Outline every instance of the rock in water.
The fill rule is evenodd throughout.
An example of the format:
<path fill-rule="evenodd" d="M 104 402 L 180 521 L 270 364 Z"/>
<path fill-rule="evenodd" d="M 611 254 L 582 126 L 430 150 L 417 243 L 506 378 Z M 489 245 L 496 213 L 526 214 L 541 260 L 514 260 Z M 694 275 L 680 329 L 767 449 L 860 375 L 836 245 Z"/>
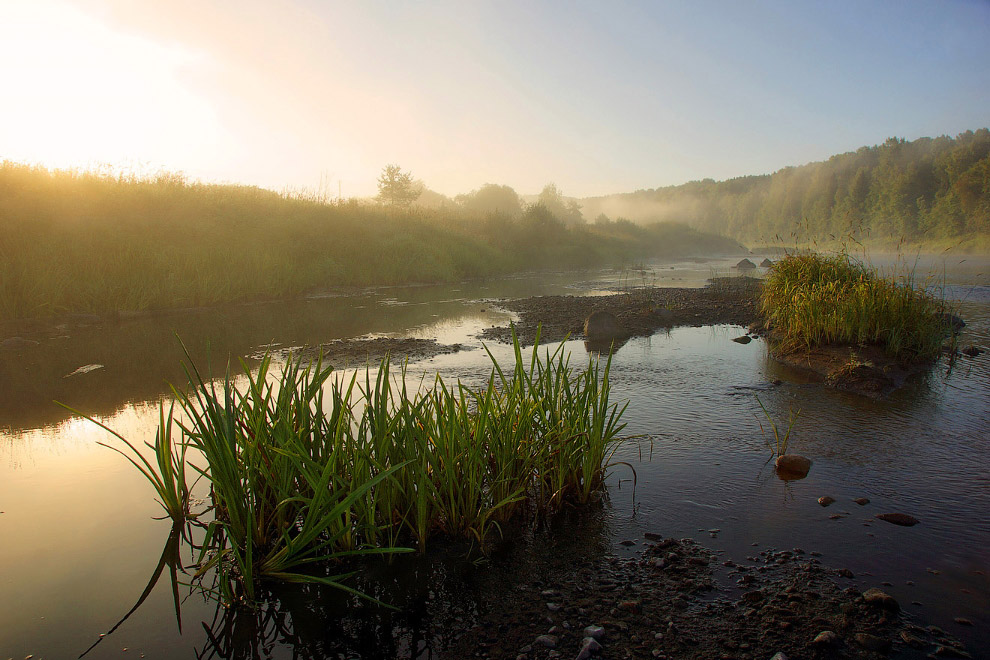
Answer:
<path fill-rule="evenodd" d="M 602 311 L 597 311 L 588 316 L 584 324 L 584 333 L 587 338 L 595 340 L 608 339 L 622 337 L 625 333 L 616 316 L 610 312 Z"/>
<path fill-rule="evenodd" d="M 836 501 L 835 499 L 829 496 L 825 496 L 818 498 L 818 502 L 822 507 L 826 507 L 830 505 Z"/>
<path fill-rule="evenodd" d="M 787 480 L 804 478 L 808 473 L 812 464 L 811 460 L 799 455 L 793 454 L 784 454 L 777 457 L 775 463 L 776 471 L 780 477 Z"/>
<path fill-rule="evenodd" d="M 862 506 L 866 505 L 870 503 L 869 499 L 864 497 L 860 497 L 853 500 L 856 504 Z"/>
<path fill-rule="evenodd" d="M 886 513 L 882 514 L 877 514 L 875 517 L 881 520 L 902 526 L 912 526 L 918 524 L 919 520 L 909 515 L 901 513 Z"/>
<path fill-rule="evenodd" d="M 745 335 L 737 337 L 733 338 L 734 342 L 742 344 L 747 344 L 752 341 L 751 337 Z"/>
<path fill-rule="evenodd" d="M 756 265 L 751 261 L 747 258 L 737 263 L 736 268 L 740 270 L 748 270 L 755 269 Z"/>
<path fill-rule="evenodd" d="M 900 608 L 898 602 L 893 597 L 877 588 L 870 588 L 862 594 L 864 601 L 868 604 L 897 612 Z"/>

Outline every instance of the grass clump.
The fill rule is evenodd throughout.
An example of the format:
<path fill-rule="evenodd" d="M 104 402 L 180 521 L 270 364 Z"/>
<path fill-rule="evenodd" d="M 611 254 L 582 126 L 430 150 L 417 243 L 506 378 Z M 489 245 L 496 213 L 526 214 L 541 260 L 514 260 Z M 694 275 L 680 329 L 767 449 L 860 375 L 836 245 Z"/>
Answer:
<path fill-rule="evenodd" d="M 847 254 L 824 255 L 815 253 L 784 258 L 773 265 L 765 278 L 760 307 L 768 326 L 775 331 L 785 351 L 831 344 L 875 345 L 890 356 L 901 360 L 932 359 L 938 355 L 948 329 L 944 301 L 936 295 L 931 287 L 909 275 L 899 278 L 885 278 L 875 269 L 854 260 Z"/>
<path fill-rule="evenodd" d="M 609 402 L 608 362 L 601 370 L 596 360 L 580 371 L 573 371 L 563 345 L 541 355 L 537 345 L 526 356 L 516 340 L 513 369 L 505 370 L 492 358 L 492 371 L 484 387 L 474 389 L 459 382 L 449 385 L 438 375 L 429 388 L 407 389 L 404 372 L 394 379 L 386 356 L 373 378 L 371 369 L 340 379 L 319 360 L 306 366 L 290 360 L 278 373 L 267 356 L 255 372 L 243 365 L 243 385 L 236 386 L 230 371 L 219 381 L 205 380 L 193 366 L 188 369 L 190 392 L 175 392 L 179 415 L 161 417 L 163 427 L 153 448 L 157 456 L 172 456 L 176 460 L 159 462 L 160 471 L 172 475 L 187 464 L 209 482 L 209 506 L 204 512 L 188 513 L 188 493 L 177 507 L 165 507 L 176 521 L 195 515 L 203 532 L 198 577 L 213 573 L 218 583 L 209 590 L 225 602 L 254 601 L 259 581 L 267 579 L 318 582 L 348 589 L 342 575 L 327 575 L 326 566 L 348 556 L 409 551 L 406 545 L 424 549 L 431 538 L 441 536 L 484 544 L 503 523 L 526 514 L 546 517 L 568 503 L 588 503 L 599 495 L 615 449 L 624 409 Z M 161 477 L 152 463 L 127 456 L 161 492 L 160 484 L 179 483 L 178 476 Z"/>

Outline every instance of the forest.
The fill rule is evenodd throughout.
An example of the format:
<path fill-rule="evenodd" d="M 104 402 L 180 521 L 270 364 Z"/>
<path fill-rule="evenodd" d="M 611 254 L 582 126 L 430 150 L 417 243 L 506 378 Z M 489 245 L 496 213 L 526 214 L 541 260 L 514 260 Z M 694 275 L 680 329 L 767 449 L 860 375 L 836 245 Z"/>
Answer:
<path fill-rule="evenodd" d="M 679 185 L 581 200 L 585 217 L 625 217 L 638 222 L 681 221 L 701 230 L 721 234 L 752 245 L 803 242 L 842 242 L 851 239 L 874 245 L 889 245 L 903 241 L 925 247 L 946 247 L 953 245 L 984 252 L 990 249 L 990 130 L 983 128 L 952 137 L 921 138 L 911 141 L 892 137 L 879 145 L 833 156 L 826 161 L 781 169 L 769 175 L 746 176 L 719 182 L 709 179 Z"/>

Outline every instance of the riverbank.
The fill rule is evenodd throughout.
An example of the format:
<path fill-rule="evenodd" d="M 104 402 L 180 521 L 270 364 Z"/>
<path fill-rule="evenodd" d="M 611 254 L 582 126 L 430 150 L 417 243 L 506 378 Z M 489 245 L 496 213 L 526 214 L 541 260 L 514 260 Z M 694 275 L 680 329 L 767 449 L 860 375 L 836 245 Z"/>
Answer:
<path fill-rule="evenodd" d="M 622 541 L 623 545 L 643 548 L 633 557 L 578 558 L 559 555 L 535 573 L 512 575 L 512 587 L 481 601 L 481 614 L 467 630 L 443 631 L 455 639 L 441 658 L 513 658 L 523 660 L 594 657 L 691 659 L 882 658 L 891 653 L 906 658 L 943 657 L 972 658 L 965 646 L 942 629 L 917 623 L 879 583 L 860 592 L 851 571 L 825 566 L 818 552 L 798 548 L 753 550 L 753 555 L 735 562 L 689 539 L 675 539 L 648 532 L 645 539 Z"/>

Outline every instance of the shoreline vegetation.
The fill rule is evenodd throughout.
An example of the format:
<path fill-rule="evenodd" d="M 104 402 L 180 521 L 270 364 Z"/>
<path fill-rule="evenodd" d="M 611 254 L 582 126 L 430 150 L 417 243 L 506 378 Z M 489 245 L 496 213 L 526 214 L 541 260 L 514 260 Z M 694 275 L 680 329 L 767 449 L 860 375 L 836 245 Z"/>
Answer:
<path fill-rule="evenodd" d="M 455 202 L 438 208 L 395 208 L 284 195 L 250 186 L 189 183 L 180 175 L 166 173 L 149 178 L 66 171 L 2 162 L 0 166 L 0 320 L 208 306 L 231 302 L 293 297 L 308 291 L 357 286 L 451 282 L 532 270 L 585 268 L 608 264 L 633 263 L 660 256 L 734 254 L 744 250 L 736 241 L 674 223 L 636 224 L 624 220 L 589 224 L 563 221 L 540 202 L 508 212 L 486 212 Z"/>
<path fill-rule="evenodd" d="M 609 402 L 609 361 L 590 356 L 586 369 L 573 370 L 564 345 L 541 351 L 538 341 L 527 355 L 515 339 L 514 364 L 504 371 L 491 354 L 492 369 L 484 387 L 473 389 L 459 382 L 450 386 L 440 377 L 409 390 L 404 369 L 394 376 L 386 355 L 373 376 L 371 366 L 340 379 L 319 358 L 307 365 L 293 358 L 277 370 L 266 355 L 257 371 L 244 364 L 238 387 L 229 369 L 220 382 L 204 378 L 193 365 L 187 366 L 188 392 L 173 388 L 175 403 L 167 410 L 162 406 L 155 441 L 141 450 L 115 431 L 87 416 L 125 445 L 100 443 L 124 456 L 151 483 L 167 516 L 198 556 L 194 583 L 225 604 L 255 604 L 259 586 L 266 580 L 319 583 L 363 595 L 345 583 L 350 574 L 326 575 L 347 558 L 418 550 L 422 554 L 435 537 L 468 542 L 485 552 L 493 536 L 524 519 L 538 525 L 566 506 L 586 506 L 602 499 L 606 471 L 612 468 L 625 408 Z M 202 510 L 195 511 L 192 476 L 207 481 L 210 495 Z"/>

